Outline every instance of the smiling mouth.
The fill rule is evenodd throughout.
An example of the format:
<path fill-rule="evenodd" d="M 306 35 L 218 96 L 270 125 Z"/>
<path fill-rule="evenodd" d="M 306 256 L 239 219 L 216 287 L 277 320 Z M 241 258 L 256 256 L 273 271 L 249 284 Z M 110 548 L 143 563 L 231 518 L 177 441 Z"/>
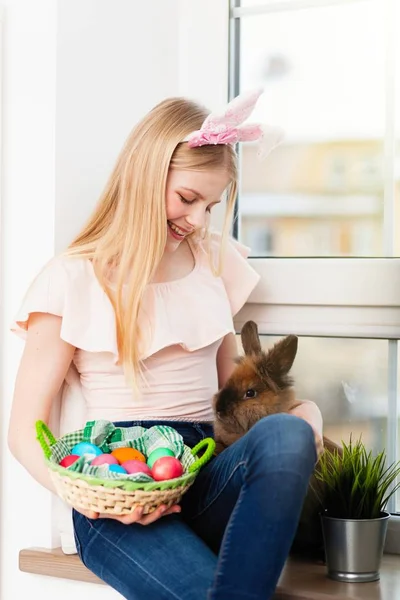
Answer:
<path fill-rule="evenodd" d="M 189 233 L 189 232 L 183 230 L 178 227 L 173 223 L 171 221 L 167 221 L 169 227 L 175 238 L 176 236 L 178 239 L 182 239 L 186 237 Z"/>

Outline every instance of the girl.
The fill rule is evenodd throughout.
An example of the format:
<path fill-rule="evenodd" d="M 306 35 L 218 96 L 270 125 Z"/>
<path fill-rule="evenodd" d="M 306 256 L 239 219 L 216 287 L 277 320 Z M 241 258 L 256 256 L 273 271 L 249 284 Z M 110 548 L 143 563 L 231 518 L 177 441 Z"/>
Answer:
<path fill-rule="evenodd" d="M 9 445 L 13 454 L 38 482 L 54 492 L 35 437 L 34 424 L 39 418 L 48 423 L 52 402 L 71 368 L 78 372 L 85 405 L 85 420 L 104 418 L 123 426 L 167 423 L 177 429 L 189 447 L 212 434 L 212 396 L 229 377 L 237 353 L 232 316 L 242 307 L 259 278 L 246 261 L 247 249 L 227 238 L 236 194 L 236 142 L 262 138 L 271 145 L 272 135 L 258 126 L 240 124 L 250 115 L 260 92 L 233 101 L 222 116 L 208 115 L 202 107 L 184 99 L 168 99 L 157 106 L 134 128 L 123 149 L 93 216 L 62 257 L 53 258 L 31 285 L 12 329 L 27 339 L 17 377 L 9 431 Z M 78 510 L 73 511 L 74 534 L 78 552 L 85 565 L 129 600 L 223 600 L 271 598 L 292 543 L 308 483 L 321 446 L 322 418 L 315 404 L 307 402 L 297 409 L 296 415 L 276 415 L 261 420 L 245 436 L 213 460 L 203 469 L 179 506 L 162 507 L 145 517 L 139 507 L 131 516 L 116 517 Z M 226 222 L 222 236 L 208 233 L 209 214 L 226 193 L 227 199 Z"/>

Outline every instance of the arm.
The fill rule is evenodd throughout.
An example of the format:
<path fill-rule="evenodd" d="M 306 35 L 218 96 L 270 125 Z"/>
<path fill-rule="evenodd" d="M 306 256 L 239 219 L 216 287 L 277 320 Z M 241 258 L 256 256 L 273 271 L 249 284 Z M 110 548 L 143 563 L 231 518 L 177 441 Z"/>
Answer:
<path fill-rule="evenodd" d="M 13 455 L 38 482 L 52 492 L 56 493 L 43 458 L 43 452 L 36 438 L 35 424 L 38 419 L 48 423 L 53 399 L 60 389 L 72 360 L 76 348 L 60 339 L 61 317 L 45 313 L 32 313 L 29 320 L 27 339 L 17 376 L 8 434 L 8 445 Z M 167 507 L 163 505 L 150 514 L 143 516 L 143 508 L 138 508 L 131 514 L 120 517 L 106 514 L 100 515 L 92 511 L 77 510 L 89 518 L 93 519 L 98 517 L 113 518 L 127 524 L 135 522 L 146 525 L 163 516 L 181 511 L 179 506 Z"/>
<path fill-rule="evenodd" d="M 220 390 L 223 387 L 231 375 L 235 367 L 235 359 L 238 355 L 238 351 L 236 339 L 234 333 L 229 333 L 224 338 L 218 350 L 217 357 L 217 362 L 218 384 Z"/>
<path fill-rule="evenodd" d="M 48 424 L 52 402 L 63 382 L 73 357 L 75 347 L 60 339 L 61 317 L 45 313 L 32 313 L 29 320 L 27 339 L 17 375 L 8 433 L 8 442 L 10 450 L 14 456 L 39 483 L 51 491 L 55 491 L 43 459 L 42 449 L 36 439 L 35 422 L 40 419 Z"/>

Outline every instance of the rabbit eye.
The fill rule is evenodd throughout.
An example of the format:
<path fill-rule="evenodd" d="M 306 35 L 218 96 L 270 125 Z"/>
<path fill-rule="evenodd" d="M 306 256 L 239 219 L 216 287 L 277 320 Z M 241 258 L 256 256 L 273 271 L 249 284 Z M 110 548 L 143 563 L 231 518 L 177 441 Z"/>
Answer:
<path fill-rule="evenodd" d="M 258 395 L 257 394 L 256 390 L 252 389 L 248 389 L 245 393 L 244 398 L 254 398 Z"/>

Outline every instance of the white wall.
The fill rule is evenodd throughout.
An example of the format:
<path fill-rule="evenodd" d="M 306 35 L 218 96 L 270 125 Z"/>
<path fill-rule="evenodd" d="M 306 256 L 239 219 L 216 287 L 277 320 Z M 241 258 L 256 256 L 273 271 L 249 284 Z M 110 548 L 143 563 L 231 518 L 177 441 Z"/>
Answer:
<path fill-rule="evenodd" d="M 14 378 L 22 345 L 8 335 L 7 326 L 29 280 L 37 268 L 53 251 L 54 225 L 55 73 L 56 62 L 55 45 L 56 23 L 56 4 L 50 0 L 39 0 L 38 2 L 16 1 L 6 3 L 3 18 L 3 105 L 2 124 L 3 128 L 2 151 L 3 164 L 2 175 L 2 224 L 1 233 L 2 289 L 1 307 L 2 325 L 1 356 L 2 415 L 1 424 L 2 491 L 1 504 L 1 599 L 9 600 L 21 597 L 29 582 L 18 574 L 18 549 L 37 540 L 38 545 L 50 543 L 50 531 L 43 517 L 50 509 L 50 496 L 28 478 L 8 453 L 5 443 L 8 414 Z"/>
<path fill-rule="evenodd" d="M 125 0 L 58 0 L 57 63 L 56 166 L 56 246 L 58 250 L 66 245 L 89 213 L 104 185 L 122 144 L 136 121 L 155 104 L 166 97 L 178 94 L 178 63 L 179 25 L 177 1 L 152 0 L 148 2 Z"/>
<path fill-rule="evenodd" d="M 1 495 L 0 549 L 1 553 L 0 600 L 16 600 L 28 596 L 65 600 L 75 594 L 86 599 L 115 598 L 120 596 L 106 587 L 59 580 L 21 573 L 18 569 L 18 552 L 22 547 L 51 546 L 50 495 L 38 487 L 23 471 L 9 454 L 5 441 L 13 388 L 22 343 L 9 334 L 8 327 L 30 280 L 46 260 L 67 243 L 90 211 L 105 181 L 122 143 L 133 125 L 147 110 L 164 97 L 179 94 L 179 0 L 34 0 L 5 0 L 4 4 L 3 83 L 3 143 L 1 249 L 2 275 L 1 319 Z"/>

